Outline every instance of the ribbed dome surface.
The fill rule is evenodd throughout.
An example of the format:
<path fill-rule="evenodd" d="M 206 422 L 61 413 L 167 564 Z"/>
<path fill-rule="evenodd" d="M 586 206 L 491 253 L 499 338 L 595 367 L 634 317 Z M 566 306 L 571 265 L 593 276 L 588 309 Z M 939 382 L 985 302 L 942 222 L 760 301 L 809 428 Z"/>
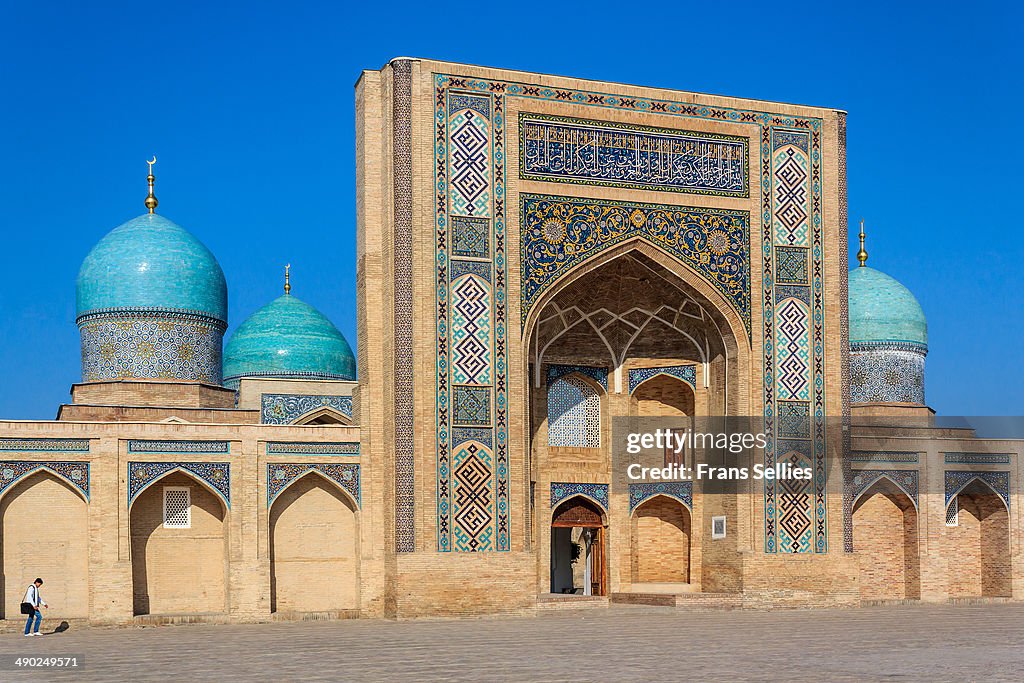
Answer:
<path fill-rule="evenodd" d="M 910 290 L 895 279 L 877 270 L 867 267 L 858 267 L 849 272 L 849 318 L 851 343 L 904 342 L 927 345 L 927 322 L 921 306 Z"/>
<path fill-rule="evenodd" d="M 355 359 L 350 346 L 340 330 L 316 309 L 294 296 L 286 294 L 276 299 L 253 314 L 240 325 L 226 345 L 224 356 L 224 381 L 229 381 L 244 377 L 301 377 L 354 380 L 356 373 Z"/>
<path fill-rule="evenodd" d="M 204 314 L 223 322 L 227 322 L 227 288 L 223 272 L 213 253 L 185 229 L 158 214 L 143 214 L 117 227 L 100 240 L 83 261 L 78 276 L 76 292 L 78 316 L 101 310 L 116 309 L 160 309 Z"/>

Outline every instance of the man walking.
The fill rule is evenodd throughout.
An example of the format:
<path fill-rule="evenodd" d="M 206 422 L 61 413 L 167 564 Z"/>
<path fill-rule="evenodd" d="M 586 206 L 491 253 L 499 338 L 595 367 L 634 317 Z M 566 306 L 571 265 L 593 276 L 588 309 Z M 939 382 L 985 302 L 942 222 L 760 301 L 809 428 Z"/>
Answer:
<path fill-rule="evenodd" d="M 40 635 L 39 630 L 42 616 L 40 606 L 48 607 L 48 604 L 42 600 L 39 589 L 43 583 L 42 578 L 37 578 L 28 588 L 22 603 L 22 612 L 28 614 L 24 635 L 27 636 L 36 636 Z M 34 631 L 32 628 L 33 618 L 35 622 Z"/>

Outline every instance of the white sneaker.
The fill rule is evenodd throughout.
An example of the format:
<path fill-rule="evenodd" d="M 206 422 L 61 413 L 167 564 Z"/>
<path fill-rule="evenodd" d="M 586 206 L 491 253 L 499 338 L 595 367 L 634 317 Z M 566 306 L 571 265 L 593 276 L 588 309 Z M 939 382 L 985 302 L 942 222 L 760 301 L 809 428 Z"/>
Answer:
<path fill-rule="evenodd" d="M 36 631 L 31 634 L 34 636 L 38 636 L 43 635 L 38 631 Z"/>
<path fill-rule="evenodd" d="M 24 636 L 26 637 L 28 637 L 34 634 L 29 633 L 25 633 Z"/>

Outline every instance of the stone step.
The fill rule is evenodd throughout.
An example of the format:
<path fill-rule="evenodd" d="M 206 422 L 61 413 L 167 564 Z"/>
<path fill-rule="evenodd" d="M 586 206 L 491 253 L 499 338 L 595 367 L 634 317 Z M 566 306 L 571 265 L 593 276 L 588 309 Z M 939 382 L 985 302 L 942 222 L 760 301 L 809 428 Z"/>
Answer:
<path fill-rule="evenodd" d="M 552 611 L 607 608 L 610 603 L 608 596 L 587 596 L 567 594 L 540 594 L 537 598 L 537 611 Z"/>
<path fill-rule="evenodd" d="M 615 593 L 610 597 L 613 604 L 623 604 L 672 607 L 695 611 L 709 611 L 738 609 L 743 607 L 743 598 L 742 594 L 688 592 L 672 594 L 641 592 Z"/>

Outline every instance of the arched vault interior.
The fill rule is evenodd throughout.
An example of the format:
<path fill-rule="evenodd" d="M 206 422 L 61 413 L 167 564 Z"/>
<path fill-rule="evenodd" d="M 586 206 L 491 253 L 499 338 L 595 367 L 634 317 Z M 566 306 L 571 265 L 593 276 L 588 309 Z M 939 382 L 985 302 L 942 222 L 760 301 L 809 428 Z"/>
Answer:
<path fill-rule="evenodd" d="M 713 375 L 711 364 L 721 365 L 720 383 L 724 386 L 729 332 L 707 302 L 681 279 L 642 253 L 630 251 L 581 276 L 543 303 L 530 342 L 530 358 L 534 373 L 534 387 L 540 387 L 542 367 L 548 363 L 591 364 L 613 369 L 611 391 L 621 393 L 627 385 L 624 370 L 629 359 L 656 359 L 699 364 L 704 369 L 700 374 L 703 388 L 710 388 Z"/>

